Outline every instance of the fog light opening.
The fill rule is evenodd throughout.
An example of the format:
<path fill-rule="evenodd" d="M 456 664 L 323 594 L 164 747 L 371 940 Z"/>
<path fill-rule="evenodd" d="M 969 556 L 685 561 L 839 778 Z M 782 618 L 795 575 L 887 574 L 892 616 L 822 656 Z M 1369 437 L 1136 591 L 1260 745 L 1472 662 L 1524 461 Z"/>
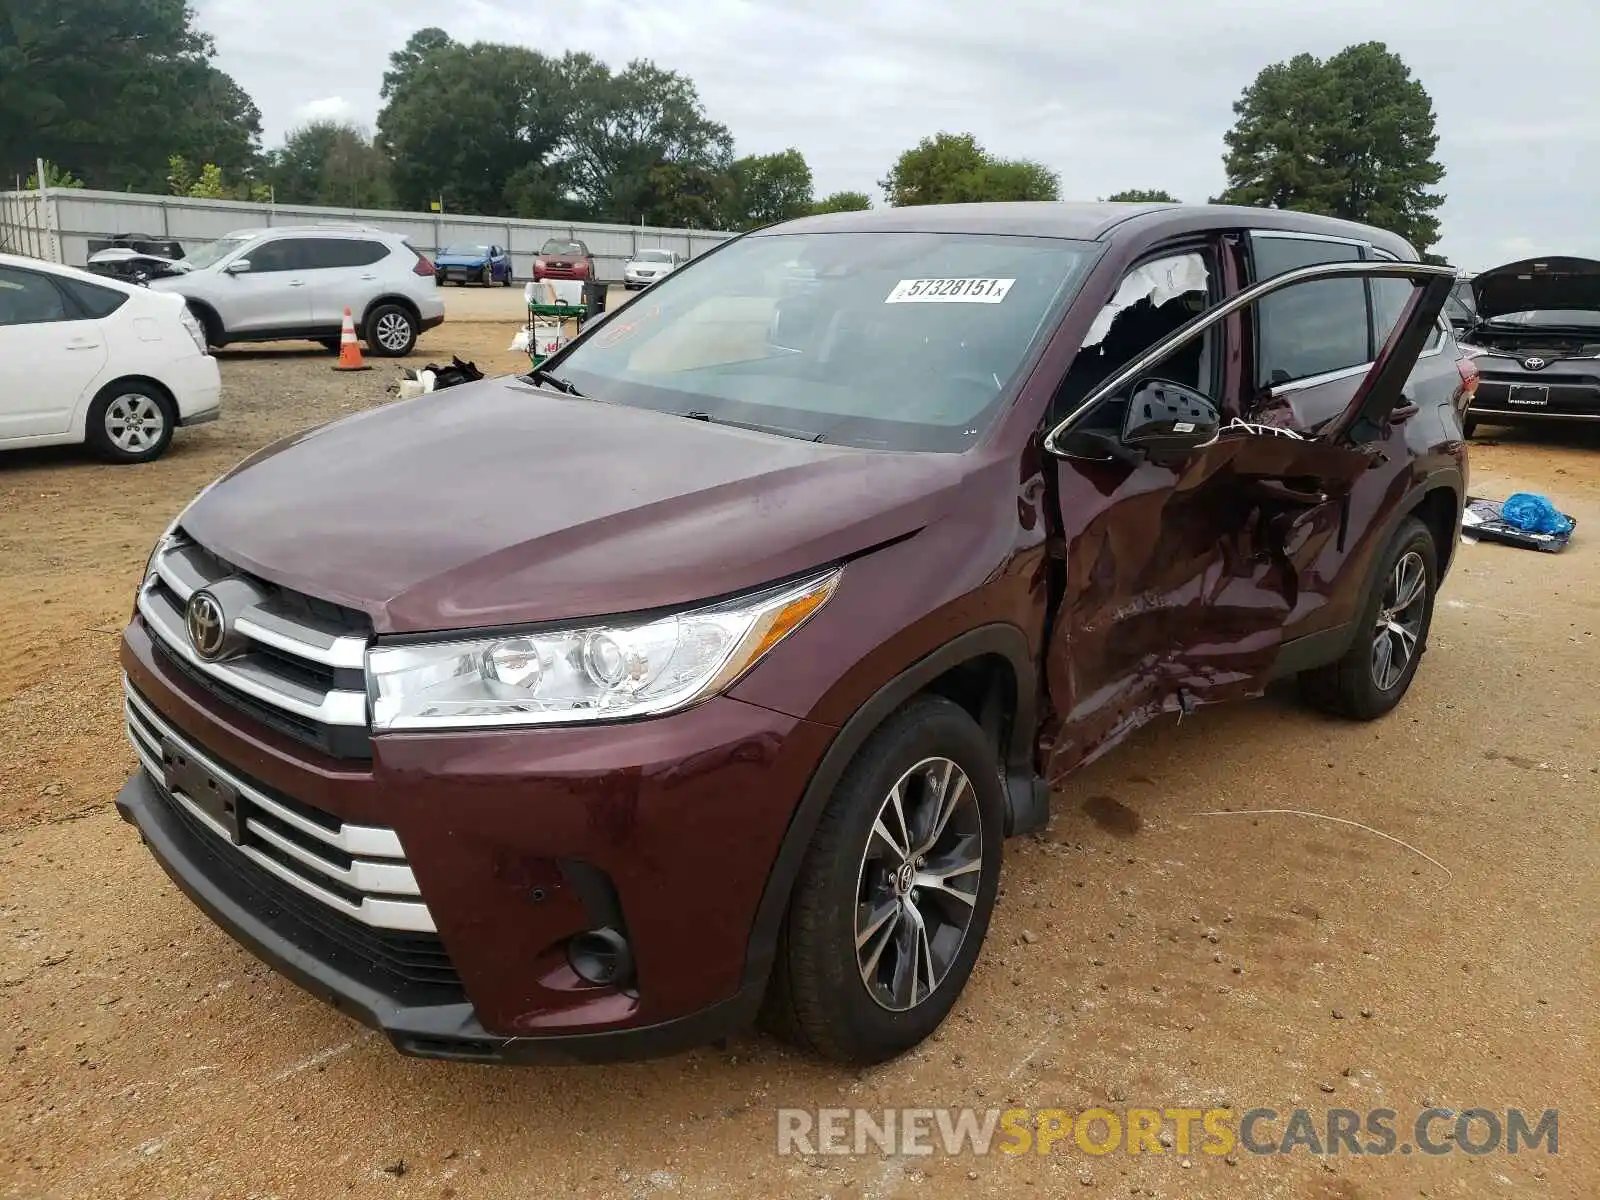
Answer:
<path fill-rule="evenodd" d="M 576 974 L 588 984 L 621 987 L 631 982 L 634 968 L 631 949 L 625 937 L 613 928 L 602 927 L 575 935 L 569 942 L 567 949 L 569 963 Z"/>

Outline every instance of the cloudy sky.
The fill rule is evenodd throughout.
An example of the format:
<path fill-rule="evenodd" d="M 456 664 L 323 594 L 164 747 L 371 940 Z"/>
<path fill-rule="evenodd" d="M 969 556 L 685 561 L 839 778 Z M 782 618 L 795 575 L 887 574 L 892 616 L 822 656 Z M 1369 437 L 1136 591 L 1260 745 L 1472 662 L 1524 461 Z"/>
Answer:
<path fill-rule="evenodd" d="M 565 4 L 506 0 L 459 0 L 446 6 L 422 0 L 191 0 L 219 48 L 219 64 L 253 95 L 263 114 L 268 147 L 307 116 L 347 116 L 371 124 L 388 55 L 418 28 L 438 24 L 457 39 L 521 43 L 553 54 L 584 49 L 616 67 L 643 56 L 694 78 L 709 113 L 732 129 L 739 154 L 799 147 L 813 167 L 818 195 L 850 188 L 879 197 L 876 184 L 899 152 L 936 130 L 970 131 L 994 153 L 1039 159 L 1060 173 L 1066 198 L 1091 199 L 1125 187 L 1159 187 L 1187 200 L 1203 200 L 1222 188 L 1221 137 L 1232 121 L 1231 104 L 1263 65 L 1305 51 L 1324 57 L 1355 41 L 1382 40 L 1402 55 L 1434 99 L 1445 167 L 1442 252 L 1464 267 L 1481 268 L 1529 255 L 1559 252 L 1600 255 L 1600 6 L 1592 0 L 1456 0 L 1451 4 L 1405 0 L 1210 0 L 696 0 L 570 0 Z"/>

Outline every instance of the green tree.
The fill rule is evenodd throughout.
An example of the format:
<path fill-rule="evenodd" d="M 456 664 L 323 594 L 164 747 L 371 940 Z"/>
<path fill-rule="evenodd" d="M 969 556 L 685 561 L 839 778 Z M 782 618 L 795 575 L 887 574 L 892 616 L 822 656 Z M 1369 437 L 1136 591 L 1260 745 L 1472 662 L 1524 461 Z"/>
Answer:
<path fill-rule="evenodd" d="M 174 155 L 169 157 L 168 184 L 171 195 L 203 199 L 221 199 L 266 202 L 271 198 L 271 190 L 268 184 L 252 178 L 236 178 L 230 182 L 220 165 L 208 162 L 201 164 L 198 170 L 182 156 Z"/>
<path fill-rule="evenodd" d="M 503 216 L 513 211 L 513 180 L 526 181 L 530 168 L 542 168 L 554 157 L 565 127 L 566 83 L 553 62 L 537 52 L 521 47 L 481 43 L 455 43 L 441 29 L 419 30 L 392 59 L 380 93 L 386 102 L 378 117 L 378 144 L 390 161 L 394 193 L 403 208 L 424 209 L 442 195 L 448 209 Z"/>
<path fill-rule="evenodd" d="M 1444 177 L 1444 167 L 1434 158 L 1438 141 L 1431 98 L 1400 57 L 1378 41 L 1351 46 L 1323 62 L 1308 53 L 1264 68 L 1235 104 L 1236 124 L 1225 136 L 1227 185 L 1220 202 L 1321 213 L 1372 224 L 1401 235 L 1421 252 L 1438 242 L 1438 211 L 1446 198 L 1434 190 Z"/>
<path fill-rule="evenodd" d="M 723 223 L 727 229 L 750 229 L 791 219 L 808 214 L 813 206 L 812 173 L 801 151 L 792 148 L 779 153 L 747 156 L 735 160 L 730 169 L 730 208 Z"/>
<path fill-rule="evenodd" d="M 700 172 L 728 175 L 732 162 L 732 137 L 726 127 L 707 117 L 693 82 L 686 77 L 638 59 L 617 74 L 588 54 L 569 54 L 562 60 L 561 71 L 568 83 L 571 111 L 562 121 L 561 164 L 568 191 L 590 218 L 629 224 L 650 219 L 650 213 L 661 211 L 659 186 L 666 177 L 659 168 L 669 164 L 683 169 L 682 177 L 702 192 L 710 185 Z"/>
<path fill-rule="evenodd" d="M 84 187 L 83 182 L 75 177 L 71 172 L 47 160 L 43 163 L 45 179 L 44 187 L 51 188 L 80 189 Z M 24 186 L 25 190 L 37 190 L 40 186 L 36 165 L 35 173 L 28 176 Z"/>
<path fill-rule="evenodd" d="M 729 204 L 731 183 L 727 173 L 690 163 L 663 161 L 652 165 L 644 175 L 643 184 L 632 195 L 641 224 L 669 227 L 717 228 Z"/>
<path fill-rule="evenodd" d="M 868 210 L 872 207 L 870 199 L 866 193 L 854 191 L 842 191 L 831 194 L 812 205 L 812 213 L 819 214 Z"/>
<path fill-rule="evenodd" d="M 31 172 L 35 154 L 57 162 L 93 187 L 163 191 L 168 156 L 175 153 L 244 173 L 252 163 L 259 147 L 260 115 L 247 95 L 209 62 L 214 52 L 211 40 L 193 28 L 193 14 L 183 0 L 3 0 L 0 21 L 0 179 Z"/>
<path fill-rule="evenodd" d="M 1166 191 L 1158 189 L 1127 189 L 1105 197 L 1102 202 L 1137 203 L 1181 203 L 1176 198 Z"/>
<path fill-rule="evenodd" d="M 917 146 L 903 153 L 880 184 L 892 206 L 1022 200 L 1054 200 L 1059 198 L 1059 178 L 1044 166 L 1029 160 L 1002 160 L 990 155 L 971 134 L 942 133 L 922 139 Z"/>
<path fill-rule="evenodd" d="M 313 121 L 289 132 L 283 146 L 269 154 L 264 174 L 278 203 L 385 209 L 394 205 L 394 194 L 389 177 L 389 160 L 364 131 L 346 121 Z"/>

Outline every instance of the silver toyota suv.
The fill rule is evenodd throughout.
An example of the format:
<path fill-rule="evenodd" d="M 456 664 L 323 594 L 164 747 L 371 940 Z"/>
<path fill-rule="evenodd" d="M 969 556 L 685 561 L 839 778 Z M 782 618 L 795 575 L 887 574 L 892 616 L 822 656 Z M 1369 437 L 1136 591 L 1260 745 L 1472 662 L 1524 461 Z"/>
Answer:
<path fill-rule="evenodd" d="M 149 288 L 180 293 L 205 329 L 209 345 L 280 340 L 313 340 L 337 351 L 346 307 L 352 313 L 358 333 L 374 355 L 396 357 L 409 354 L 419 334 L 444 322 L 444 305 L 437 286 L 433 264 L 398 234 L 363 225 L 310 225 L 239 230 L 200 247 L 175 264 L 175 274 L 149 280 Z"/>

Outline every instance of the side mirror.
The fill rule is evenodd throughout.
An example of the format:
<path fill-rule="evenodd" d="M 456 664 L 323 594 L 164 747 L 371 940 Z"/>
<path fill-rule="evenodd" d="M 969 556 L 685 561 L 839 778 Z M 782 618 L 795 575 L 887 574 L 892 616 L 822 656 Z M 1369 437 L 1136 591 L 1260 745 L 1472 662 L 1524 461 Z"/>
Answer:
<path fill-rule="evenodd" d="M 232 275 L 238 275 L 248 273 L 252 270 L 252 265 L 249 259 L 237 259 L 232 262 L 224 269 L 225 273 Z"/>
<path fill-rule="evenodd" d="M 1218 437 L 1221 421 L 1220 413 L 1214 401 L 1204 393 L 1174 382 L 1158 379 L 1144 381 L 1134 391 L 1130 399 L 1120 440 L 1125 447 L 1158 454 L 1186 453 L 1209 444 Z"/>

